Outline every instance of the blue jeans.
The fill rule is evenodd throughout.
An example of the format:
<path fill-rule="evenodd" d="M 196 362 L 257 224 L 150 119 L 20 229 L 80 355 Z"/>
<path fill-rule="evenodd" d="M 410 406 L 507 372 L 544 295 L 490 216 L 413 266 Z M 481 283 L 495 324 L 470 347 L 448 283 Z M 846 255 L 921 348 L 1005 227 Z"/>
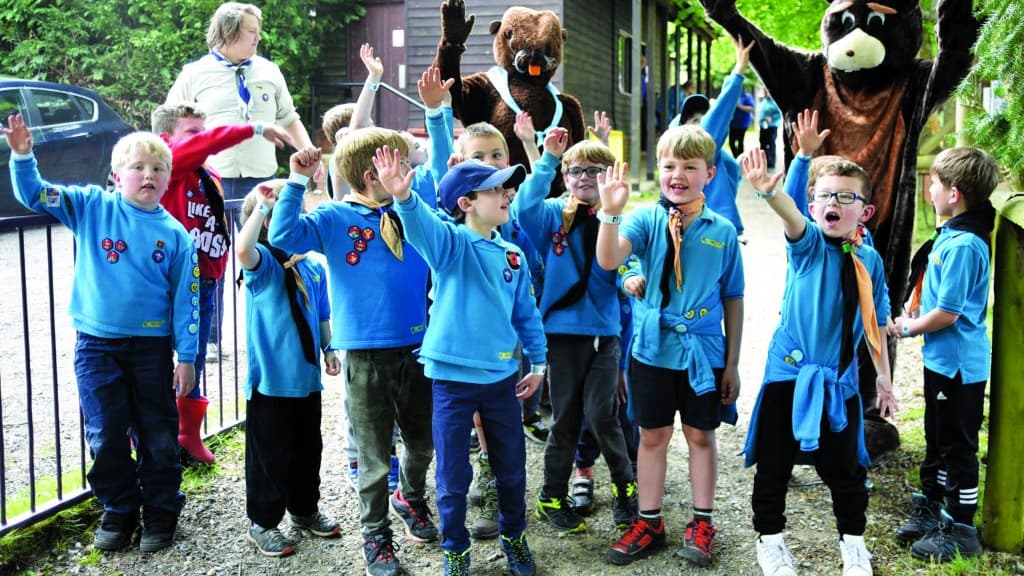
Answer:
<path fill-rule="evenodd" d="M 443 549 L 460 554 L 470 547 L 470 536 L 465 526 L 466 514 L 466 497 L 472 478 L 472 468 L 469 457 L 470 430 L 473 426 L 473 412 L 478 411 L 487 434 L 488 456 L 496 481 L 500 533 L 510 538 L 517 538 L 526 529 L 525 504 L 526 475 L 525 466 L 525 438 L 522 431 L 520 406 L 514 392 L 517 374 L 496 383 L 485 385 L 436 380 L 433 384 L 433 406 L 432 427 L 437 460 L 436 473 L 437 502 Z"/>
<path fill-rule="evenodd" d="M 136 515 L 140 506 L 178 514 L 185 499 L 180 492 L 181 468 L 178 462 L 178 419 L 173 382 L 173 366 L 171 337 L 148 337 L 102 338 L 79 332 L 76 347 L 75 370 L 86 435 L 93 461 L 87 476 L 93 492 L 106 511 L 126 515 Z M 135 439 L 137 460 L 132 458 L 129 436 Z"/>

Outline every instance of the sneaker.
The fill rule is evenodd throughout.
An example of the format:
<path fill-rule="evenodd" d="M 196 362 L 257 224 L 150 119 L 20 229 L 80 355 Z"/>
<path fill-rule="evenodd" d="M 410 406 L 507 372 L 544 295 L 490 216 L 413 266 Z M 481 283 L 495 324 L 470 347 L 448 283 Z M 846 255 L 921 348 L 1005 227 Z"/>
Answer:
<path fill-rule="evenodd" d="M 469 547 L 461 553 L 457 553 L 444 550 L 444 576 L 469 576 L 470 572 L 471 556 Z"/>
<path fill-rule="evenodd" d="M 364 537 L 363 552 L 366 565 L 366 575 L 371 576 L 397 576 L 401 571 L 399 560 L 395 554 L 400 548 L 393 543 L 389 530 L 388 533 L 380 533 Z"/>
<path fill-rule="evenodd" d="M 911 511 L 910 516 L 902 526 L 895 531 L 895 537 L 900 541 L 906 543 L 912 543 L 922 538 L 938 525 L 940 502 L 930 502 L 924 494 L 914 493 L 911 497 Z"/>
<path fill-rule="evenodd" d="M 359 482 L 359 473 L 358 462 L 354 461 L 349 463 L 346 479 L 354 493 L 358 494 Z"/>
<path fill-rule="evenodd" d="M 645 557 L 666 545 L 666 540 L 664 520 L 661 520 L 656 528 L 645 519 L 637 517 L 626 531 L 610 548 L 607 554 L 608 561 L 617 565 L 627 565 L 638 559 Z"/>
<path fill-rule="evenodd" d="M 583 468 L 577 468 L 576 475 L 570 486 L 574 510 L 582 516 L 587 516 L 592 512 L 594 501 L 594 481 L 592 477 L 592 467 L 587 467 Z"/>
<path fill-rule="evenodd" d="M 615 483 L 612 484 L 612 491 L 614 496 L 613 505 L 613 518 L 617 528 L 624 529 L 629 526 L 637 515 L 638 509 L 637 485 L 635 479 L 625 484 Z"/>
<path fill-rule="evenodd" d="M 248 529 L 246 536 L 247 541 L 253 544 L 260 553 L 266 556 L 275 557 L 282 557 L 290 555 L 295 552 L 295 544 L 284 536 L 282 532 L 277 528 L 264 528 L 258 525 L 254 524 Z"/>
<path fill-rule="evenodd" d="M 430 512 L 425 500 L 407 501 L 402 495 L 401 490 L 396 490 L 390 498 L 391 508 L 397 518 L 401 520 L 407 534 L 408 539 L 417 543 L 434 542 L 438 537 L 438 530 L 430 519 Z"/>
<path fill-rule="evenodd" d="M 949 562 L 959 555 L 965 558 L 979 556 L 982 552 L 982 548 L 978 539 L 977 528 L 957 522 L 942 508 L 936 528 L 916 542 L 911 547 L 912 556 L 922 560 L 942 563 Z"/>
<path fill-rule="evenodd" d="M 306 530 L 317 536 L 327 538 L 334 538 L 341 535 L 341 529 L 338 522 L 323 514 L 318 511 L 310 516 L 302 516 L 289 514 L 289 523 L 292 527 Z"/>
<path fill-rule="evenodd" d="M 512 576 L 533 576 L 536 572 L 536 565 L 526 539 L 525 532 L 516 538 L 509 538 L 504 535 L 500 537 L 501 545 L 506 557 L 508 570 Z"/>
<path fill-rule="evenodd" d="M 178 519 L 177 514 L 161 510 L 151 510 L 143 509 L 143 527 L 140 540 L 140 552 L 155 552 L 166 548 L 172 545 Z"/>
<path fill-rule="evenodd" d="M 469 489 L 468 494 L 470 503 L 475 506 L 482 506 L 482 494 L 486 486 L 495 479 L 489 461 L 488 456 L 486 452 L 480 452 L 477 457 L 478 465 L 477 475 Z"/>
<path fill-rule="evenodd" d="M 547 498 L 540 496 L 537 501 L 536 518 L 544 521 L 563 534 L 579 533 L 587 530 L 584 519 L 577 513 L 573 509 L 567 498 Z"/>
<path fill-rule="evenodd" d="M 393 493 L 398 489 L 400 464 L 399 459 L 396 455 L 392 455 L 390 459 L 390 469 L 387 477 L 389 493 Z"/>
<path fill-rule="evenodd" d="M 480 451 L 481 447 L 477 433 L 475 428 L 472 428 L 470 432 L 470 453 L 476 453 Z"/>
<path fill-rule="evenodd" d="M 535 413 L 532 417 L 524 418 L 523 423 L 523 427 L 526 439 L 542 445 L 546 443 L 551 429 L 546 425 L 542 417 L 539 413 Z"/>
<path fill-rule="evenodd" d="M 716 527 L 705 520 L 699 520 L 693 519 L 687 524 L 684 536 L 684 541 L 681 547 L 676 551 L 676 555 L 702 567 L 708 566 L 711 561 L 714 538 L 717 531 Z"/>
<path fill-rule="evenodd" d="M 104 510 L 99 526 L 94 534 L 94 547 L 103 550 L 113 551 L 127 546 L 130 542 L 138 523 L 137 515 L 124 515 Z"/>
<path fill-rule="evenodd" d="M 839 542 L 841 554 L 843 562 L 843 576 L 873 576 L 873 572 L 871 564 L 871 555 L 866 548 L 863 536 L 846 535 L 842 535 Z"/>
<path fill-rule="evenodd" d="M 499 532 L 498 513 L 496 488 L 496 484 L 493 479 L 485 488 L 482 493 L 482 498 L 481 509 L 477 518 L 475 519 L 470 528 L 470 533 L 473 539 L 489 539 L 497 537 Z"/>
<path fill-rule="evenodd" d="M 757 560 L 764 576 L 796 576 L 795 559 L 785 544 L 783 535 L 781 534 L 761 535 L 757 542 Z"/>

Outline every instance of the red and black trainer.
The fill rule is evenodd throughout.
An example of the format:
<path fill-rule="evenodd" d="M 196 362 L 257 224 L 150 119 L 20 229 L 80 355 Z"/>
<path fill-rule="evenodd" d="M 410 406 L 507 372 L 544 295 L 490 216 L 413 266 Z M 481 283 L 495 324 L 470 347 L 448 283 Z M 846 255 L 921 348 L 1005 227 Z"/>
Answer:
<path fill-rule="evenodd" d="M 627 565 L 636 560 L 644 557 L 667 545 L 663 519 L 656 528 L 645 519 L 637 517 L 626 531 L 610 548 L 607 554 L 608 561 L 617 565 Z"/>
<path fill-rule="evenodd" d="M 684 536 L 684 541 L 681 547 L 676 551 L 676 555 L 702 567 L 708 566 L 711 562 L 714 539 L 717 532 L 716 527 L 706 520 L 693 519 L 687 524 Z"/>

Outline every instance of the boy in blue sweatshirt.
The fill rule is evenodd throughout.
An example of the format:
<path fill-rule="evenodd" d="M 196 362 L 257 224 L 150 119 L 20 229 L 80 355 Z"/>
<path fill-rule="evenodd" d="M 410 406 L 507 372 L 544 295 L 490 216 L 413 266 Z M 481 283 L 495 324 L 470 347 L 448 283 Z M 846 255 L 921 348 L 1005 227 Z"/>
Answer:
<path fill-rule="evenodd" d="M 472 160 L 454 166 L 440 182 L 442 208 L 450 213 L 456 222 L 444 221 L 420 198 L 409 193 L 413 174 L 403 172 L 399 153 L 384 146 L 374 160 L 385 188 L 394 195 L 409 243 L 426 259 L 434 274 L 434 297 L 430 323 L 420 352 L 427 376 L 433 378 L 433 430 L 438 458 L 436 480 L 446 575 L 469 574 L 471 545 L 465 525 L 467 491 L 473 475 L 468 456 L 473 413 L 478 412 L 488 434 L 490 458 L 497 488 L 500 538 L 510 572 L 516 576 L 534 576 L 535 564 L 525 536 L 525 441 L 521 430 L 518 398 L 533 394 L 544 376 L 546 365 L 546 342 L 523 253 L 518 247 L 503 240 L 495 229 L 508 220 L 511 201 L 509 190 L 522 182 L 527 172 L 520 164 L 503 170 Z M 519 381 L 519 362 L 514 353 L 519 342 L 531 364 L 530 373 Z"/>
<path fill-rule="evenodd" d="M 718 147 L 710 135 L 699 127 L 688 125 L 667 130 L 657 145 L 661 195 L 657 205 L 634 212 L 620 229 L 621 214 L 630 193 L 624 178 L 626 167 L 618 164 L 603 177 L 600 190 L 603 207 L 597 247 L 598 263 L 611 271 L 632 253 L 639 258 L 647 286 L 635 302 L 630 374 L 633 405 L 641 436 L 638 453 L 639 513 L 636 520 L 607 553 L 609 562 L 625 565 L 666 545 L 666 531 L 661 512 L 669 445 L 677 412 L 680 417 L 689 452 L 691 491 L 693 495 L 693 517 L 685 529 L 683 545 L 675 554 L 704 567 L 710 563 L 716 531 L 712 517 L 717 478 L 717 430 L 722 420 L 735 423 L 734 403 L 739 391 L 738 359 L 742 334 L 744 277 L 735 227 L 704 205 L 705 186 L 717 176 L 713 163 Z"/>
<path fill-rule="evenodd" d="M 925 243 L 912 260 L 910 303 L 906 314 L 895 319 L 889 334 L 899 338 L 923 335 L 926 453 L 920 468 L 921 494 L 913 494 L 911 516 L 895 535 L 904 542 L 912 542 L 911 555 L 927 561 L 948 562 L 957 556 L 970 557 L 983 553 L 974 522 L 979 492 L 978 435 L 983 418 L 985 387 L 991 367 L 991 347 L 985 322 L 989 291 L 991 235 L 996 214 L 988 198 L 1000 180 L 998 167 L 992 156 L 977 148 L 958 147 L 942 151 L 935 159 L 930 170 L 932 180 L 930 192 L 938 221 L 949 217 L 934 239 Z"/>
<path fill-rule="evenodd" d="M 520 191 L 513 204 L 513 214 L 518 216 L 529 237 L 544 250 L 546 279 L 540 305 L 551 352 L 550 396 L 552 407 L 552 426 L 545 449 L 544 482 L 537 503 L 536 515 L 564 534 L 585 531 L 585 520 L 574 509 L 567 490 L 584 417 L 611 472 L 613 499 L 613 519 L 617 525 L 628 525 L 635 514 L 636 486 L 622 431 L 619 425 L 615 398 L 619 372 L 620 344 L 619 304 L 615 271 L 602 270 L 594 260 L 598 225 L 597 213 L 599 206 L 597 177 L 616 161 L 610 150 L 599 142 L 585 141 L 576 144 L 563 154 L 562 171 L 569 194 L 566 198 L 545 199 L 547 191 L 535 189 Z M 545 153 L 535 167 L 538 171 L 547 163 L 554 164 L 554 158 Z"/>
<path fill-rule="evenodd" d="M 345 371 L 349 410 L 358 445 L 360 516 L 368 574 L 375 576 L 396 574 L 400 567 L 393 545 L 388 514 L 389 503 L 387 479 L 390 465 L 393 425 L 397 423 L 404 446 L 400 466 L 400 487 L 390 498 L 391 508 L 402 521 L 409 539 L 419 543 L 437 540 L 437 529 L 430 520 L 425 491 L 426 472 L 434 453 L 430 428 L 431 386 L 413 352 L 420 347 L 426 325 L 427 265 L 417 252 L 408 248 L 402 227 L 373 164 L 373 152 L 385 145 L 406 152 L 406 143 L 397 132 L 381 128 L 365 128 L 346 135 L 334 157 L 339 174 L 352 185 L 352 191 L 339 201 L 325 203 L 309 214 L 301 215 L 303 175 L 294 173 L 289 177 L 300 185 L 284 187 L 268 232 L 271 245 L 292 253 L 321 252 L 327 257 L 335 322 L 330 348 L 346 350 Z M 422 200 L 433 208 L 435 196 L 426 196 Z"/>
<path fill-rule="evenodd" d="M 20 114 L 12 116 L 2 131 L 11 150 L 10 169 L 15 196 L 25 207 L 55 217 L 75 234 L 78 250 L 69 312 L 77 333 L 75 367 L 80 405 L 93 462 L 88 475 L 90 487 L 105 509 L 94 539 L 96 549 L 116 550 L 129 544 L 142 510 L 141 551 L 148 552 L 164 549 L 172 543 L 184 497 L 179 491 L 182 471 L 178 463 L 178 419 L 176 399 L 186 396 L 195 385 L 194 363 L 197 350 L 199 270 L 195 245 L 185 229 L 159 203 L 167 188 L 171 171 L 171 149 L 156 135 L 140 131 L 123 137 L 113 148 L 111 166 L 118 189 L 111 195 L 99 187 L 54 186 L 42 180 L 32 150 L 32 137 Z M 135 439 L 137 459 L 133 459 L 129 435 Z M 117 298 L 109 298 L 110 287 L 117 286 Z M 177 367 L 172 353 L 177 352 Z"/>
<path fill-rule="evenodd" d="M 765 153 L 756 149 L 742 159 L 745 174 L 756 192 L 781 219 L 787 243 L 789 274 L 779 325 L 770 345 L 763 383 L 751 418 L 745 450 L 747 467 L 757 463 L 752 496 L 753 524 L 758 533 L 757 558 L 764 575 L 795 574 L 794 560 L 783 540 L 785 499 L 793 467 L 795 463 L 813 464 L 831 492 L 845 576 L 871 576 L 872 568 L 864 540 L 868 495 L 865 483 L 868 456 L 864 446 L 861 398 L 858 391 L 857 345 L 865 337 L 876 371 L 877 407 L 884 418 L 898 409 L 891 385 L 885 333 L 889 302 L 882 261 L 875 249 L 862 245 L 857 225 L 872 216 L 870 177 L 853 162 L 838 160 L 823 166 L 818 175 L 810 208 L 813 222 L 800 213 L 789 194 L 776 194 L 775 187 L 782 174 L 769 175 Z"/>

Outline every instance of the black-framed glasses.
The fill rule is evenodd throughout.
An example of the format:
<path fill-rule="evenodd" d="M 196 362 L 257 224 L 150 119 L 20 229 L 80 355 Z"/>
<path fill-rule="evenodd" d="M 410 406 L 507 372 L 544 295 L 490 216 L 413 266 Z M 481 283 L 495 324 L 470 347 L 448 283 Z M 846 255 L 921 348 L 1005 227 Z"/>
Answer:
<path fill-rule="evenodd" d="M 575 178 L 580 178 L 584 173 L 591 178 L 596 178 L 601 173 L 605 172 L 608 168 L 595 166 L 585 168 L 577 166 L 567 169 L 567 174 Z"/>
<path fill-rule="evenodd" d="M 834 197 L 838 204 L 845 205 L 851 204 L 858 200 L 859 200 L 865 203 L 867 202 L 865 198 L 851 191 L 844 191 L 834 192 L 827 190 L 815 191 L 813 197 L 814 201 L 822 203 L 827 203 L 830 199 Z"/>

